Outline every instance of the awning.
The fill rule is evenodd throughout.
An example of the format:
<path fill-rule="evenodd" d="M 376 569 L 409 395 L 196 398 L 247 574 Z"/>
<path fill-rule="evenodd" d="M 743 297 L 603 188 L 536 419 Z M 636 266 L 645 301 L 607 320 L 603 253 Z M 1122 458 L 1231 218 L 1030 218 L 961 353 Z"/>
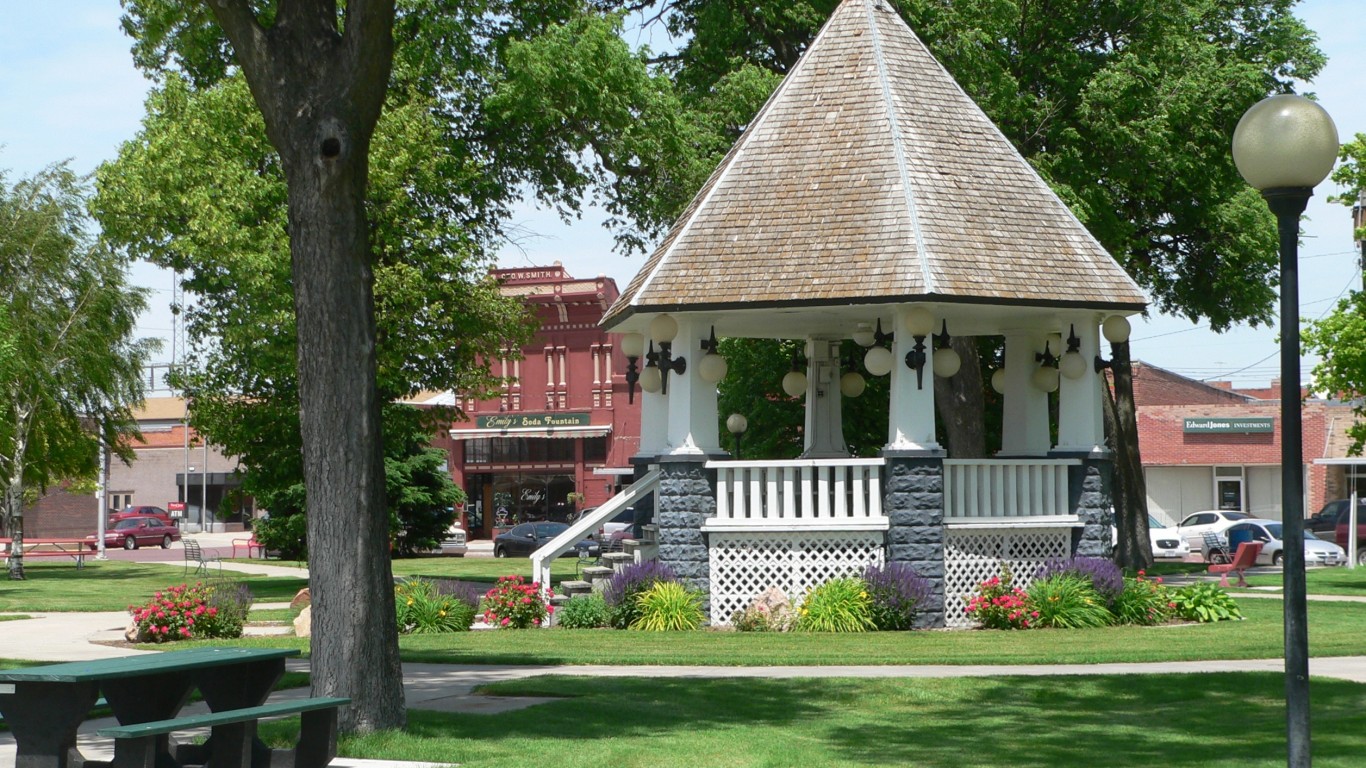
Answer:
<path fill-rule="evenodd" d="M 519 427 L 502 429 L 451 429 L 448 434 L 452 440 L 465 440 L 504 437 L 563 438 L 597 437 L 609 435 L 611 426 L 587 425 L 589 426 L 572 426 L 541 428 L 523 428 Z"/>

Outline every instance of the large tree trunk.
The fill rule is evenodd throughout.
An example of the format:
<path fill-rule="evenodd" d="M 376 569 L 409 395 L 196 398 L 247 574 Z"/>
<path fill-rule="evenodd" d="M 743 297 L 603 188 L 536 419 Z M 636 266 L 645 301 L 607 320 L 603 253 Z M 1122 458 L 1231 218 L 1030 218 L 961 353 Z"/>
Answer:
<path fill-rule="evenodd" d="M 341 711 L 340 728 L 350 733 L 402 727 L 406 721 L 396 628 L 377 385 L 371 258 L 364 204 L 370 140 L 382 106 L 392 57 L 393 0 L 350 0 L 339 20 L 337 4 L 323 0 L 282 1 L 271 27 L 261 28 L 246 0 L 209 0 L 214 13 L 228 35 L 282 163 L 287 181 L 292 269 L 298 332 L 298 360 L 313 620 L 310 645 L 313 694 L 350 697 L 353 703 Z"/>
<path fill-rule="evenodd" d="M 984 421 L 985 405 L 979 356 L 976 340 L 971 337 L 952 337 L 951 346 L 961 357 L 961 367 L 957 374 L 949 378 L 934 377 L 936 410 L 946 433 L 949 455 L 957 459 L 985 458 L 986 450 Z"/>
<path fill-rule="evenodd" d="M 1114 389 L 1106 388 L 1105 408 L 1106 426 L 1110 434 L 1115 457 L 1114 464 L 1113 500 L 1116 513 L 1115 523 L 1118 536 L 1115 558 L 1117 565 L 1137 570 L 1152 567 L 1153 561 L 1146 503 L 1146 486 L 1141 465 L 1129 345 L 1125 342 L 1112 344 L 1112 368 Z"/>

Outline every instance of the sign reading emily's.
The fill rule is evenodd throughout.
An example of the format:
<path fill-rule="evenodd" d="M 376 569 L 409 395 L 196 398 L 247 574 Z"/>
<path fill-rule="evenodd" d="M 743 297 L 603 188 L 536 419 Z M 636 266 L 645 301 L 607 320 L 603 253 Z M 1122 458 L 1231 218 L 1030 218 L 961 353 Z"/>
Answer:
<path fill-rule="evenodd" d="M 1274 421 L 1272 417 L 1260 418 L 1188 418 L 1183 419 L 1183 431 L 1188 434 L 1233 433 L 1272 433 L 1274 429 Z"/>
<path fill-rule="evenodd" d="M 561 427 L 590 426 L 591 420 L 590 413 L 555 413 L 553 414 L 501 414 L 476 416 L 476 427 L 482 429 L 511 429 L 528 428 L 543 429 Z"/>

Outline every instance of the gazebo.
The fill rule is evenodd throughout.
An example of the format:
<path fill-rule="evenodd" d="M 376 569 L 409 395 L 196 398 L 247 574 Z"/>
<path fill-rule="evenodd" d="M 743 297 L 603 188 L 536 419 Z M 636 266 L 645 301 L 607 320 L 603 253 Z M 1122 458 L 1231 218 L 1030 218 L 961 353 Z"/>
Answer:
<path fill-rule="evenodd" d="M 721 625 L 769 586 L 797 597 L 811 586 L 877 562 L 904 561 L 937 584 L 935 600 L 920 616 L 926 626 L 964 623 L 963 596 L 1008 561 L 1026 581 L 1034 563 L 1071 554 L 1109 555 L 1111 454 L 1104 448 L 1099 343 L 1102 326 L 1116 340 L 1146 303 L 1144 294 L 937 61 L 892 8 L 880 0 L 844 0 L 602 321 L 640 372 L 643 403 L 640 463 L 649 467 L 631 491 L 597 511 L 604 518 L 653 490 L 659 559 L 708 594 L 711 620 Z M 717 336 L 805 340 L 807 367 L 787 383 L 805 397 L 805 452 L 791 461 L 732 461 L 719 444 L 716 381 L 725 368 L 710 342 Z M 959 364 L 952 351 L 932 349 L 935 334 L 1004 336 L 1004 367 L 992 378 L 1004 396 L 1003 450 L 992 459 L 956 459 L 936 442 L 933 375 L 952 375 Z M 865 345 L 867 373 L 891 376 L 887 443 L 877 459 L 850 459 L 841 429 L 841 341 L 852 338 Z M 1049 392 L 1058 391 L 1057 442 L 1050 437 Z M 587 520 L 565 534 L 569 542 L 597 524 Z"/>

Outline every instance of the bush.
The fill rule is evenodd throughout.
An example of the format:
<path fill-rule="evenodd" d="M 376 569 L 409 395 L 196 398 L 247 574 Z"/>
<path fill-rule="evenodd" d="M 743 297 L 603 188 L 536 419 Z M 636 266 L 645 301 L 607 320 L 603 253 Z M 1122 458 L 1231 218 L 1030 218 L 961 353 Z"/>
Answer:
<path fill-rule="evenodd" d="M 267 552 L 278 552 L 282 560 L 306 560 L 308 555 L 306 538 L 307 532 L 307 517 L 302 513 L 287 514 L 273 513 L 269 516 L 254 521 L 252 530 L 255 538 Z"/>
<path fill-rule="evenodd" d="M 554 611 L 553 607 L 546 604 L 542 596 L 539 582 L 526 583 L 521 575 L 500 577 L 493 588 L 486 592 L 483 599 L 484 621 L 497 628 L 519 629 L 537 627 Z M 553 592 L 549 592 L 547 596 L 553 596 Z"/>
<path fill-rule="evenodd" d="M 1148 626 L 1165 623 L 1173 616 L 1175 605 L 1161 578 L 1148 579 L 1144 571 L 1139 571 L 1136 579 L 1125 579 L 1125 588 L 1110 607 L 1118 623 Z"/>
<path fill-rule="evenodd" d="M 1243 618 L 1241 613 L 1232 597 L 1215 583 L 1201 582 L 1182 587 L 1171 594 L 1175 612 L 1181 619 L 1206 623 Z"/>
<path fill-rule="evenodd" d="M 1064 629 L 1107 626 L 1113 622 L 1113 617 L 1103 597 L 1097 592 L 1089 578 L 1074 572 L 1064 572 L 1034 582 L 1027 591 L 1032 626 Z"/>
<path fill-rule="evenodd" d="M 197 583 L 193 587 L 182 584 L 154 594 L 153 600 L 143 606 L 128 606 L 138 629 L 138 641 L 165 642 L 180 640 L 240 637 L 251 600 L 250 591 L 243 585 L 235 583 L 218 587 Z"/>
<path fill-rule="evenodd" d="M 608 626 L 619 629 L 627 629 L 639 618 L 637 597 L 655 584 L 661 582 L 676 582 L 677 578 L 670 567 L 658 561 L 647 561 L 629 565 L 614 574 L 603 593 L 603 597 L 608 611 Z"/>
<path fill-rule="evenodd" d="M 796 629 L 803 631 L 836 632 L 861 632 L 875 628 L 871 615 L 872 601 L 864 581 L 858 577 L 834 579 L 818 586 L 809 592 L 799 608 Z"/>
<path fill-rule="evenodd" d="M 636 597 L 638 617 L 630 625 L 629 629 L 648 631 L 679 631 L 694 630 L 701 626 L 704 616 L 702 609 L 702 594 L 676 581 L 658 581 Z"/>
<path fill-rule="evenodd" d="M 475 606 L 453 594 L 443 594 L 433 582 L 419 578 L 412 578 L 395 585 L 395 604 L 398 630 L 400 634 L 430 634 L 468 631 L 474 622 L 476 611 Z"/>
<path fill-rule="evenodd" d="M 1013 577 L 1008 568 L 1002 565 L 1002 575 L 987 580 L 979 584 L 976 594 L 969 598 L 966 612 L 985 629 L 1028 629 L 1031 625 L 1031 620 L 1039 616 L 1029 606 L 1027 593 L 1013 586 Z"/>
<path fill-rule="evenodd" d="M 875 628 L 879 630 L 908 630 L 912 628 L 917 609 L 928 600 L 932 590 L 930 582 L 916 573 L 908 563 L 892 562 L 882 566 L 870 565 L 862 575 L 871 599 L 870 614 Z"/>
<path fill-rule="evenodd" d="M 590 629 L 608 626 L 608 612 L 606 604 L 601 596 L 596 594 L 572 598 L 559 609 L 558 625 L 567 629 Z"/>
<path fill-rule="evenodd" d="M 1121 569 L 1110 560 L 1099 558 L 1080 556 L 1074 556 L 1070 558 L 1049 560 L 1035 573 L 1034 581 L 1046 580 L 1054 576 L 1064 574 L 1073 574 L 1084 578 L 1091 582 L 1093 588 L 1103 599 L 1107 606 L 1124 591 L 1124 582 Z"/>

